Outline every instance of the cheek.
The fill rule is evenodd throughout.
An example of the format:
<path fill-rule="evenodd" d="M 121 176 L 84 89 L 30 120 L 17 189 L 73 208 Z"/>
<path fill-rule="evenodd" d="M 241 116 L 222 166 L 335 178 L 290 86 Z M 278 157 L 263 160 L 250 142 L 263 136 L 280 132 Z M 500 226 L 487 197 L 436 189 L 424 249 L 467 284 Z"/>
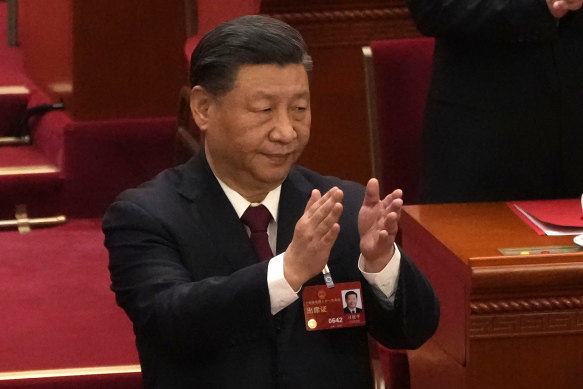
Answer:
<path fill-rule="evenodd" d="M 225 151 L 225 153 L 229 153 L 233 155 L 247 153 L 254 150 L 258 142 L 258 131 L 253 126 L 245 125 L 241 125 L 241 123 L 220 123 L 215 134 L 212 134 L 215 142 L 221 146 Z"/>
<path fill-rule="evenodd" d="M 310 128 L 309 124 L 300 127 L 296 130 L 297 132 L 298 140 L 301 146 L 305 146 L 308 142 L 310 137 Z"/>
<path fill-rule="evenodd" d="M 302 139 L 303 138 L 306 144 L 310 137 L 311 119 L 311 113 L 312 112 L 308 111 L 305 116 L 300 122 L 299 131 L 298 129 L 299 135 Z"/>

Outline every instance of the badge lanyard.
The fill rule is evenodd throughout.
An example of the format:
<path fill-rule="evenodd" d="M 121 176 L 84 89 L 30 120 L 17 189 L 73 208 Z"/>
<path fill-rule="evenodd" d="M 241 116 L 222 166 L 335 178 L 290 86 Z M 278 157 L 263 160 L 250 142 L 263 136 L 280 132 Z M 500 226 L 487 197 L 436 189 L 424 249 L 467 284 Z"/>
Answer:
<path fill-rule="evenodd" d="M 334 286 L 335 286 L 329 269 L 327 263 L 322 271 L 323 276 L 324 274 L 324 279 L 327 287 L 330 288 L 334 288 Z"/>

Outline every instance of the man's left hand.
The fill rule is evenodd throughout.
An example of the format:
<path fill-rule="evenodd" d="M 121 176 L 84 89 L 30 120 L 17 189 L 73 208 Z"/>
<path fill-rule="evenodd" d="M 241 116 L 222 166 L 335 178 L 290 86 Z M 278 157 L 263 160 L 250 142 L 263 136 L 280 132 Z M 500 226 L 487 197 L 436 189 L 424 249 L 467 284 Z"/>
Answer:
<path fill-rule="evenodd" d="M 402 192 L 399 188 L 381 200 L 378 180 L 373 178 L 367 183 L 365 197 L 358 218 L 358 227 L 360 235 L 360 246 L 361 252 L 364 258 L 364 271 L 373 273 L 381 271 L 388 264 L 394 253 L 394 244 L 403 203 L 402 198 Z"/>

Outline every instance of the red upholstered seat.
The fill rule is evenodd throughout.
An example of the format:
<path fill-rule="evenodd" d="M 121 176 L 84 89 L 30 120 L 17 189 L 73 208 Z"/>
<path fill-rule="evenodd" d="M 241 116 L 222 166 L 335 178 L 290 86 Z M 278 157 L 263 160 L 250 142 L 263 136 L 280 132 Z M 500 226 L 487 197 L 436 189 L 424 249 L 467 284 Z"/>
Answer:
<path fill-rule="evenodd" d="M 365 68 L 367 76 L 367 83 L 371 137 L 372 142 L 373 174 L 379 178 L 383 192 L 387 193 L 397 188 L 403 189 L 405 204 L 418 203 L 418 183 L 420 172 L 421 135 L 426 99 L 430 84 L 434 44 L 434 38 L 407 38 L 401 39 L 373 41 L 365 54 Z"/>

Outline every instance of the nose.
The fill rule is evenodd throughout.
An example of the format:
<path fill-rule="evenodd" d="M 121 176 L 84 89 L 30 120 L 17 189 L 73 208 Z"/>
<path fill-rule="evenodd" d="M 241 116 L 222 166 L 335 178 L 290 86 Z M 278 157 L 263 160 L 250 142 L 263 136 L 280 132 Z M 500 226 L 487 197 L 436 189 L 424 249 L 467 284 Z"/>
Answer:
<path fill-rule="evenodd" d="M 285 143 L 289 143 L 296 139 L 297 134 L 294 128 L 293 121 L 291 113 L 286 110 L 279 110 L 274 118 L 273 127 L 270 133 L 270 140 L 276 142 Z"/>

